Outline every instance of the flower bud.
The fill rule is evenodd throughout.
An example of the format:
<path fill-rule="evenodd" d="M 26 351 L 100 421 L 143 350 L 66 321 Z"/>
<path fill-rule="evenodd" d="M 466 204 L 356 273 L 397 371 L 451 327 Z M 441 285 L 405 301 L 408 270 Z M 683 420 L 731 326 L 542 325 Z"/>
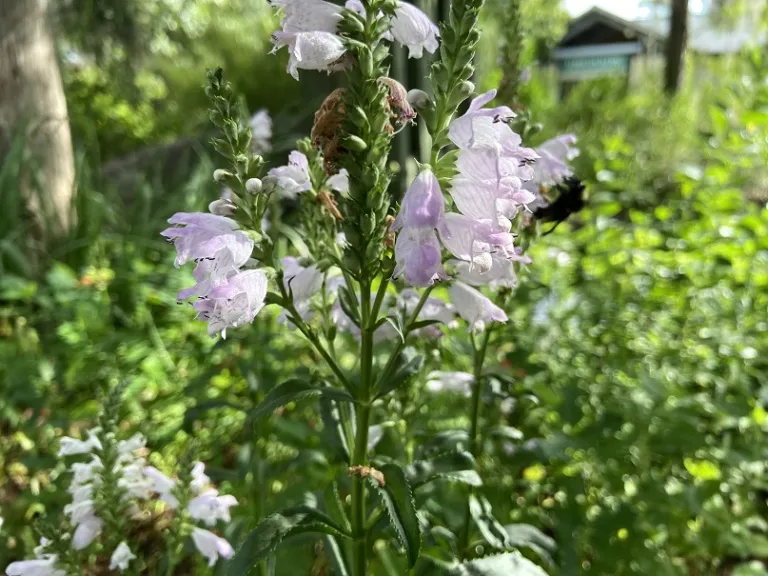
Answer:
<path fill-rule="evenodd" d="M 457 87 L 458 91 L 465 96 L 470 96 L 475 90 L 475 86 L 472 82 L 468 81 L 462 81 Z"/>
<path fill-rule="evenodd" d="M 257 178 L 251 178 L 246 181 L 245 187 L 248 193 L 253 195 L 257 195 L 262 191 L 263 185 L 261 180 Z"/>
<path fill-rule="evenodd" d="M 221 198 L 210 203 L 208 207 L 210 213 L 220 216 L 229 216 L 233 214 L 236 210 L 236 206 L 230 201 L 226 199 Z"/>
<path fill-rule="evenodd" d="M 365 141 L 358 137 L 353 135 L 348 135 L 350 136 L 345 137 L 343 143 L 346 148 L 353 151 L 358 152 L 362 152 L 366 150 L 368 146 Z"/>
<path fill-rule="evenodd" d="M 270 193 L 276 189 L 278 185 L 278 178 L 271 175 L 267 175 L 261 180 L 262 186 L 262 193 Z"/>
<path fill-rule="evenodd" d="M 223 183 L 234 176 L 231 172 L 223 169 L 216 169 L 213 174 L 213 177 L 216 182 Z"/>
<path fill-rule="evenodd" d="M 434 104 L 427 93 L 425 91 L 418 89 L 413 89 L 407 92 L 407 99 L 410 104 L 416 109 L 420 111 L 424 108 L 430 107 L 430 108 L 434 106 Z"/>

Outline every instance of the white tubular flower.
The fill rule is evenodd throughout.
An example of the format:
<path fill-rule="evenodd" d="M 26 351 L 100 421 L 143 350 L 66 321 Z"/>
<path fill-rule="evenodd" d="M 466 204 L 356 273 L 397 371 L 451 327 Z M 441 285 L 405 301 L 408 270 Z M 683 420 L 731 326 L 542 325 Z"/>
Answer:
<path fill-rule="evenodd" d="M 58 453 L 58 457 L 65 456 L 90 453 L 94 450 L 102 450 L 102 444 L 96 435 L 90 430 L 86 432 L 88 437 L 85 441 L 75 439 L 70 437 L 62 437 L 60 441 L 60 447 Z"/>
<path fill-rule="evenodd" d="M 394 17 L 391 22 L 391 33 L 395 40 L 409 49 L 409 58 L 421 58 L 424 50 L 432 54 L 439 48 L 439 29 L 424 12 L 407 2 L 398 2 Z"/>
<path fill-rule="evenodd" d="M 10 563 L 6 568 L 6 572 L 7 576 L 66 576 L 66 572 L 63 570 L 56 569 L 56 563 L 58 559 L 58 555 L 47 555 L 46 557 L 33 560 L 27 560 Z"/>
<path fill-rule="evenodd" d="M 75 550 L 82 550 L 91 544 L 99 535 L 103 528 L 103 522 L 93 514 L 87 515 L 87 517 L 80 519 L 72 539 L 72 545 Z"/>
<path fill-rule="evenodd" d="M 505 322 L 508 320 L 506 313 L 477 290 L 459 281 L 455 281 L 448 289 L 452 301 L 459 314 L 468 324 L 470 330 L 476 327 L 480 330 L 484 329 L 485 323 L 490 321 Z"/>
<path fill-rule="evenodd" d="M 135 451 L 145 447 L 146 443 L 146 439 L 141 433 L 137 433 L 127 440 L 122 440 L 118 442 L 117 447 L 118 454 L 123 455 L 130 454 Z"/>
<path fill-rule="evenodd" d="M 271 151 L 272 125 L 272 119 L 266 109 L 261 109 L 252 116 L 249 121 L 249 125 L 252 135 L 251 146 L 254 153 L 259 154 L 267 153 Z"/>
<path fill-rule="evenodd" d="M 346 51 L 342 40 L 334 34 L 323 31 L 311 31 L 307 32 L 275 32 L 272 37 L 276 49 L 287 45 L 290 56 L 287 70 L 295 80 L 299 80 L 298 69 L 325 71 L 332 71 L 338 67 L 338 62 Z"/>
<path fill-rule="evenodd" d="M 228 541 L 207 530 L 194 527 L 191 535 L 193 542 L 200 553 L 208 559 L 208 565 L 213 566 L 217 561 L 219 556 L 228 559 L 235 553 Z"/>
<path fill-rule="evenodd" d="M 299 194 L 311 188 L 308 159 L 303 153 L 296 151 L 292 151 L 289 156 L 289 160 L 287 165 L 271 169 L 268 174 L 276 179 L 278 189 L 281 195 L 287 198 L 293 199 Z"/>
<path fill-rule="evenodd" d="M 110 560 L 109 569 L 123 571 L 127 569 L 131 560 L 135 559 L 136 555 L 132 553 L 130 548 L 125 541 L 122 541 L 116 548 L 111 556 Z"/>
<path fill-rule="evenodd" d="M 172 508 L 177 507 L 179 503 L 177 498 L 172 493 L 176 485 L 175 481 L 171 479 L 154 467 L 149 466 L 144 468 L 143 473 L 150 481 L 150 489 L 159 495 L 160 499 Z"/>
<path fill-rule="evenodd" d="M 430 392 L 458 392 L 467 396 L 471 396 L 471 387 L 474 381 L 474 376 L 466 372 L 455 372 L 433 371 L 428 376 L 426 387 Z"/>
<path fill-rule="evenodd" d="M 196 462 L 191 472 L 192 480 L 190 483 L 190 488 L 194 494 L 199 494 L 203 492 L 205 488 L 210 482 L 210 478 L 205 473 L 205 464 L 201 462 Z"/>
<path fill-rule="evenodd" d="M 326 184 L 333 190 L 338 192 L 342 194 L 347 194 L 349 191 L 349 180 L 348 171 L 345 169 L 341 169 L 338 173 L 328 178 Z"/>
<path fill-rule="evenodd" d="M 187 509 L 193 519 L 204 522 L 207 526 L 214 526 L 219 519 L 229 523 L 231 519 L 229 508 L 237 505 L 238 503 L 234 496 L 228 495 L 219 495 L 217 490 L 211 488 L 205 491 L 191 500 L 188 505 Z"/>

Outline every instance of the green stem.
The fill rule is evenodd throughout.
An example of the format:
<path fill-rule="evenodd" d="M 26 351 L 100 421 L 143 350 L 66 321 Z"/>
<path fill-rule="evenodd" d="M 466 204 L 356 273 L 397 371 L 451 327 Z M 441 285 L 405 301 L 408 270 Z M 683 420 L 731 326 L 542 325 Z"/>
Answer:
<path fill-rule="evenodd" d="M 371 412 L 370 399 L 372 380 L 373 356 L 373 333 L 375 318 L 372 314 L 377 307 L 371 310 L 371 285 L 365 270 L 360 284 L 361 294 L 361 379 L 357 397 L 361 404 L 356 412 L 356 433 L 354 451 L 351 466 L 365 466 L 367 458 L 367 446 Z M 364 479 L 361 474 L 355 474 L 353 479 L 352 498 L 352 529 L 354 541 L 353 548 L 353 576 L 367 576 L 367 544 L 365 520 L 366 515 Z"/>
<path fill-rule="evenodd" d="M 303 335 L 310 341 L 317 351 L 323 358 L 342 384 L 348 391 L 352 392 L 352 387 L 346 376 L 337 363 L 323 345 L 318 336 L 301 318 L 294 306 L 289 294 L 284 285 L 282 270 L 278 274 L 277 281 L 283 300 L 283 306 L 290 315 L 290 319 Z"/>
<path fill-rule="evenodd" d="M 483 391 L 483 380 L 482 373 L 492 329 L 489 325 L 483 336 L 482 342 L 479 348 L 476 346 L 474 338 L 472 339 L 474 354 L 474 365 L 473 369 L 474 383 L 471 405 L 471 423 L 469 435 L 469 451 L 478 460 L 481 455 L 481 444 L 479 436 L 479 427 L 482 391 Z M 471 522 L 471 517 L 469 500 L 473 494 L 473 489 L 470 485 L 466 504 L 464 521 L 459 540 L 459 552 L 461 559 L 465 559 L 469 541 Z"/>
<path fill-rule="evenodd" d="M 377 381 L 375 388 L 379 388 L 384 381 L 389 377 L 391 372 L 394 368 L 397 358 L 405 346 L 413 324 L 417 319 L 431 292 L 435 286 L 434 284 L 425 289 L 411 316 L 407 321 L 403 335 L 403 339 L 399 341 L 395 349 L 389 358 Z"/>

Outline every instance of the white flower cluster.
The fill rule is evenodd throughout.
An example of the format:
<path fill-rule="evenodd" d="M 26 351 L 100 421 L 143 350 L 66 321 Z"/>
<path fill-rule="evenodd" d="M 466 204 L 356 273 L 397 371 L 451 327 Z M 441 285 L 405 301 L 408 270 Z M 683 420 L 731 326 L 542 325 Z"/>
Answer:
<path fill-rule="evenodd" d="M 204 464 L 199 462 L 194 465 L 191 474 L 192 478 L 188 487 L 189 493 L 193 496 L 187 504 L 186 509 L 191 518 L 210 527 L 215 526 L 219 519 L 227 523 L 231 520 L 229 509 L 237 504 L 237 500 L 231 495 L 219 495 L 218 491 L 210 486 L 210 479 L 204 472 Z M 194 526 L 192 530 L 191 537 L 198 551 L 208 559 L 209 566 L 213 566 L 220 556 L 224 558 L 229 558 L 235 553 L 229 542 L 210 531 Z M 175 510 L 180 504 L 177 494 L 177 482 L 153 467 L 144 467 L 144 474 L 151 482 L 151 490 L 158 494 L 159 499 Z"/>
<path fill-rule="evenodd" d="M 72 480 L 68 490 L 73 500 L 63 508 L 75 530 L 70 540 L 73 550 L 83 550 L 92 544 L 104 530 L 105 524 L 99 515 L 101 507 L 117 504 L 104 497 L 106 493 L 120 495 L 122 510 L 139 511 L 139 502 L 150 500 L 155 495 L 173 509 L 180 505 L 176 492 L 176 482 L 151 466 L 147 466 L 145 458 L 137 453 L 145 447 L 146 439 L 139 433 L 126 440 L 114 442 L 114 438 L 99 435 L 100 429 L 86 431 L 87 440 L 63 437 L 60 444 L 59 456 L 90 455 L 88 462 L 76 462 L 71 465 Z M 220 495 L 210 484 L 202 463 L 196 463 L 192 471 L 192 480 L 186 493 L 191 496 L 186 506 L 189 517 L 212 528 L 219 520 L 230 522 L 230 507 L 237 505 L 236 499 L 229 495 Z M 35 559 L 11 563 L 6 569 L 8 576 L 65 576 L 66 572 L 57 565 L 59 555 L 45 551 L 52 543 L 43 537 L 35 551 Z M 229 558 L 234 554 L 230 544 L 210 531 L 194 526 L 191 533 L 192 539 L 199 552 L 204 555 L 212 566 L 219 557 Z M 116 547 L 110 557 L 109 570 L 125 571 L 136 557 L 127 542 L 123 540 Z M 112 475 L 104 475 L 105 461 L 111 463 Z M 110 457 L 104 444 L 110 444 L 113 451 Z M 108 477 L 114 482 L 114 486 L 106 486 Z"/>
<path fill-rule="evenodd" d="M 344 41 L 337 35 L 339 23 L 342 19 L 342 7 L 322 0 L 273 0 L 273 5 L 283 9 L 285 15 L 281 23 L 281 30 L 273 34 L 274 52 L 283 47 L 287 47 L 290 55 L 287 71 L 298 81 L 298 69 L 332 71 L 343 68 L 342 58 L 346 52 Z M 390 23 L 390 30 L 383 35 L 384 39 L 394 40 L 409 48 L 409 57 L 420 58 L 425 50 L 430 53 L 434 53 L 438 47 L 439 30 L 421 10 L 406 2 L 397 2 L 394 17 Z M 346 5 L 348 9 L 364 14 L 363 4 L 357 0 L 349 0 Z"/>

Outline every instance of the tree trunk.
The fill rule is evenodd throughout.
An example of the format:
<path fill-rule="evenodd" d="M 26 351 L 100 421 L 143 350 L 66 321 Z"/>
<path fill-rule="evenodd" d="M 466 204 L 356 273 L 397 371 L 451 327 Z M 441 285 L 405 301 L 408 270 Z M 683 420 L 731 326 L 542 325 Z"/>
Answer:
<path fill-rule="evenodd" d="M 0 0 L 0 163 L 5 156 L 10 141 L 24 129 L 28 149 L 31 155 L 23 181 L 22 192 L 41 232 L 49 240 L 66 233 L 73 224 L 74 216 L 72 203 L 75 176 L 73 150 L 65 96 L 56 53 L 53 34 L 48 18 L 48 0 Z"/>
<path fill-rule="evenodd" d="M 688 16 L 688 0 L 671 0 L 672 9 L 671 11 L 669 36 L 667 41 L 666 54 L 665 83 L 665 89 L 668 94 L 673 95 L 678 91 L 682 74 L 683 64 L 683 60 L 687 38 Z"/>

